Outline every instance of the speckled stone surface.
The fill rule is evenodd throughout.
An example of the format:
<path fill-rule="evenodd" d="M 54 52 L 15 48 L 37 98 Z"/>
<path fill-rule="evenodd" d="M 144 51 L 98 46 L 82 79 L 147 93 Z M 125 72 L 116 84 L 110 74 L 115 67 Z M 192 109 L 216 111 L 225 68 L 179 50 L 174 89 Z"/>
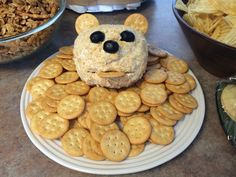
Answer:
<path fill-rule="evenodd" d="M 148 42 L 155 44 L 164 49 L 165 49 L 179 57 L 186 59 L 190 66 L 202 85 L 205 95 L 206 101 L 206 114 L 203 126 L 199 134 L 194 141 L 183 153 L 172 160 L 158 167 L 139 173 L 127 175 L 127 176 L 166 177 L 231 177 L 236 176 L 235 172 L 236 164 L 236 151 L 226 139 L 225 135 L 219 121 L 216 109 L 215 100 L 215 89 L 216 83 L 220 78 L 215 77 L 201 68 L 191 50 L 171 10 L 171 0 L 151 0 L 142 6 L 138 11 L 147 16 L 150 22 L 150 29 L 147 35 Z M 0 160 L 0 177 L 73 177 L 77 176 L 84 177 L 91 177 L 96 175 L 82 173 L 68 169 L 54 162 L 41 153 L 31 142 L 27 136 L 23 128 L 20 117 L 20 96 L 24 85 L 31 72 L 47 57 L 54 53 L 60 46 L 73 44 L 76 34 L 73 25 L 78 14 L 67 10 L 63 16 L 59 30 L 49 46 L 45 49 L 31 57 L 14 63 L 0 65 Z M 133 13 L 132 10 L 112 13 L 102 14 L 96 14 L 101 23 L 122 23 L 129 14 Z"/>

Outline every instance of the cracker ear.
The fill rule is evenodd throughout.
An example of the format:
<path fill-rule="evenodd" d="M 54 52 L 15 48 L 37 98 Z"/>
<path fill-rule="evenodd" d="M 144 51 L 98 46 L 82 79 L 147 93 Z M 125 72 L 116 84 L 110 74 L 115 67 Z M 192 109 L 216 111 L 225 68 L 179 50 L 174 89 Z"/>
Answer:
<path fill-rule="evenodd" d="M 97 18 L 94 15 L 90 14 L 84 14 L 82 15 L 81 15 L 76 19 L 75 26 L 76 31 L 78 34 L 82 32 L 83 31 L 87 30 L 94 27 L 99 26 L 99 22 Z"/>
<path fill-rule="evenodd" d="M 128 26 L 144 34 L 148 31 L 148 25 L 149 27 L 148 21 L 145 16 L 141 15 L 143 14 L 136 13 L 134 14 L 133 14 L 127 17 L 127 18 L 124 23 L 125 26 Z"/>

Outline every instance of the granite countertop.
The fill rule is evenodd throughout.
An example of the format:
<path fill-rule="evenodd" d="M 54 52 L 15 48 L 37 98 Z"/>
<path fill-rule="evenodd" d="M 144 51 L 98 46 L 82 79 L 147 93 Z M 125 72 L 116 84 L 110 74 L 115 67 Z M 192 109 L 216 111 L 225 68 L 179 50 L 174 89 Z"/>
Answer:
<path fill-rule="evenodd" d="M 139 173 L 127 175 L 128 176 L 153 176 L 170 177 L 174 176 L 183 177 L 207 177 L 211 176 L 218 177 L 231 177 L 235 176 L 236 158 L 236 152 L 232 145 L 228 142 L 219 121 L 216 109 L 215 98 L 215 92 L 216 82 L 221 79 L 214 76 L 205 71 L 198 63 L 181 30 L 171 10 L 171 0 L 150 0 L 143 5 L 138 11 L 144 14 L 149 19 L 150 25 L 150 29 L 147 35 L 148 41 L 168 51 L 181 58 L 186 59 L 190 67 L 195 74 L 201 84 L 205 94 L 206 104 L 206 112 L 203 125 L 198 135 L 191 145 L 180 155 L 168 162 L 158 167 Z M 27 79 L 33 70 L 47 57 L 57 51 L 60 46 L 73 44 L 76 34 L 74 28 L 75 19 L 79 15 L 67 9 L 64 14 L 57 34 L 53 39 L 49 47 L 39 52 L 32 57 L 17 62 L 0 65 L 0 140 L 0 177 L 73 177 L 77 176 L 84 177 L 94 176 L 94 175 L 82 173 L 68 169 L 56 163 L 45 156 L 31 143 L 24 130 L 21 122 L 20 113 L 20 98 L 23 87 Z M 131 11 L 124 11 L 120 12 L 110 13 L 104 14 L 100 13 L 96 14 L 101 23 L 113 23 L 118 24 L 122 23 L 129 14 L 134 13 Z"/>

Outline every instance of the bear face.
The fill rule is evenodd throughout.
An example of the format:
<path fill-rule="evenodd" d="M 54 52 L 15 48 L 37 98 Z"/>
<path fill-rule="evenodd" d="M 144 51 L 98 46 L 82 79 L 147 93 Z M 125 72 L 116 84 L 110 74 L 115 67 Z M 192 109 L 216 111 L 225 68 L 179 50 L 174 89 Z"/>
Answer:
<path fill-rule="evenodd" d="M 74 46 L 74 59 L 77 69 L 78 73 L 83 81 L 90 85 L 95 85 L 112 88 L 117 88 L 128 87 L 134 83 L 142 77 L 146 69 L 148 52 L 146 39 L 142 33 L 134 29 L 124 25 L 99 25 L 83 31 L 79 35 L 75 41 Z"/>

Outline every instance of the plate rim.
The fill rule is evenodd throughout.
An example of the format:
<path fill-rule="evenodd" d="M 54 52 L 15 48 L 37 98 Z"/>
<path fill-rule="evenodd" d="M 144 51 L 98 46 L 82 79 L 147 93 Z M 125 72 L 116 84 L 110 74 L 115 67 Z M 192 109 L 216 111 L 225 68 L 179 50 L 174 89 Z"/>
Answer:
<path fill-rule="evenodd" d="M 202 101 L 199 107 L 201 107 L 200 116 L 201 119 L 199 123 L 195 128 L 195 131 L 190 134 L 188 138 L 184 144 L 181 144 L 180 148 L 176 149 L 175 151 L 170 153 L 167 157 L 165 157 L 158 161 L 149 163 L 147 167 L 147 163 L 138 167 L 140 168 L 134 167 L 133 167 L 126 169 L 120 169 L 116 170 L 110 169 L 107 170 L 101 169 L 98 170 L 94 168 L 80 167 L 69 164 L 63 159 L 62 159 L 54 154 L 42 145 L 31 131 L 28 125 L 27 117 L 25 116 L 25 112 L 24 107 L 27 94 L 26 85 L 31 78 L 36 76 L 37 73 L 42 66 L 43 62 L 57 54 L 55 53 L 47 58 L 47 59 L 41 62 L 32 72 L 28 78 L 25 84 L 21 94 L 20 105 L 20 110 L 21 120 L 25 131 L 30 140 L 37 149 L 45 155 L 45 156 L 63 166 L 73 170 L 85 173 L 100 175 L 115 175 L 126 174 L 135 173 L 151 169 L 158 166 L 163 164 L 175 158 L 186 150 L 193 142 L 195 140 L 201 129 L 205 118 L 205 108 L 206 110 L 205 101 L 205 97 L 201 85 L 196 77 L 193 72 L 189 69 L 189 73 L 195 78 L 197 86 L 199 90 L 198 91 Z M 49 141 L 51 140 L 46 140 Z"/>

